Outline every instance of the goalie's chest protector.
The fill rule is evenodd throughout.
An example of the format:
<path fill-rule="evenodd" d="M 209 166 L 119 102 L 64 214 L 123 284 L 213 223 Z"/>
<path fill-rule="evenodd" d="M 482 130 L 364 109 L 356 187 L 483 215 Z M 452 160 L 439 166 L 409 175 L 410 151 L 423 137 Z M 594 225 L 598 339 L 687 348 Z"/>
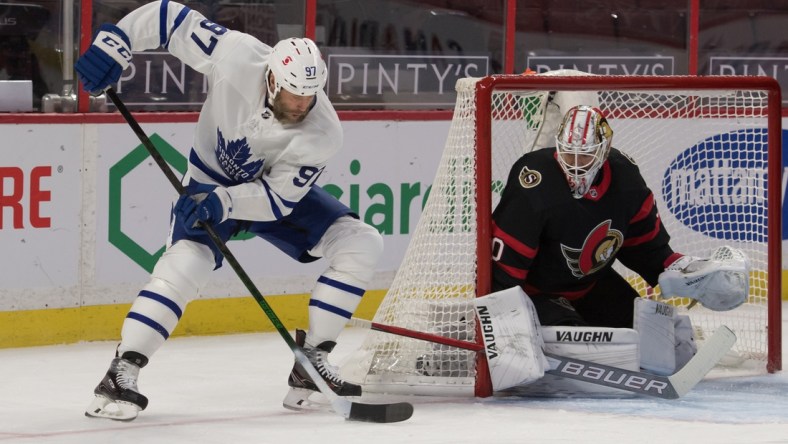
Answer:
<path fill-rule="evenodd" d="M 581 199 L 573 199 L 564 174 L 555 158 L 555 149 L 543 149 L 525 155 L 515 164 L 500 203 L 494 216 L 497 225 L 537 252 L 529 269 L 527 282 L 544 291 L 567 290 L 567 282 L 575 282 L 579 287 L 594 279 L 595 274 L 611 266 L 619 250 L 624 246 L 631 222 L 639 213 L 650 193 L 632 160 L 613 149 L 590 191 Z"/>

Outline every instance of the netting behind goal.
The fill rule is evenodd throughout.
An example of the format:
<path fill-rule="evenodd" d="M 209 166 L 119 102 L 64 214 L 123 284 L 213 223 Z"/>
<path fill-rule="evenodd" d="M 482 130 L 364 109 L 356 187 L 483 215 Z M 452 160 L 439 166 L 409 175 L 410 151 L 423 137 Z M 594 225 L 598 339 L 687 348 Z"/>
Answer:
<path fill-rule="evenodd" d="M 458 96 L 448 138 L 429 197 L 400 268 L 373 321 L 474 342 L 477 336 L 471 300 L 490 291 L 490 214 L 500 196 L 512 163 L 527 151 L 551 145 L 560 115 L 551 99 L 561 97 L 598 101 L 614 131 L 613 146 L 634 158 L 655 196 L 661 218 L 671 236 L 673 250 L 706 258 L 716 246 L 729 245 L 742 249 L 751 260 L 750 295 L 746 304 L 730 312 L 712 312 L 698 305 L 687 311 L 688 300 L 671 300 L 692 318 L 699 344 L 722 323 L 732 328 L 739 338 L 725 364 L 744 366 L 754 362 L 772 372 L 780 367 L 780 145 L 780 111 L 779 88 L 773 79 L 733 77 L 568 76 L 564 71 L 554 75 L 502 76 L 460 80 L 457 85 Z M 343 366 L 343 376 L 364 384 L 365 390 L 394 393 L 490 395 L 486 372 L 477 370 L 476 353 L 378 332 L 370 332 L 361 349 Z M 617 263 L 616 267 L 643 296 L 650 297 L 660 292 Z"/>

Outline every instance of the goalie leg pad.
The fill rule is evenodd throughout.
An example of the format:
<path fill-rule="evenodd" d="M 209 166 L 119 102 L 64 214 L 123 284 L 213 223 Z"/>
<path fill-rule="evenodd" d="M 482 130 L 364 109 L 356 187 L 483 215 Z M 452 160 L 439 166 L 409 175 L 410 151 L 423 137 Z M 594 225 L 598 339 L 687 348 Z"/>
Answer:
<path fill-rule="evenodd" d="M 639 333 L 640 343 L 640 367 L 649 372 L 660 375 L 668 375 L 674 373 L 676 368 L 675 342 L 675 329 L 674 325 L 675 307 L 664 303 L 642 298 L 636 298 L 634 306 L 634 317 L 633 327 Z"/>
<path fill-rule="evenodd" d="M 544 343 L 535 309 L 530 299 L 519 286 L 474 299 L 475 308 L 483 337 L 493 390 L 497 391 L 534 381 L 543 377 L 545 370 L 549 365 L 543 351 Z"/>
<path fill-rule="evenodd" d="M 674 320 L 675 354 L 676 371 L 680 370 L 697 352 L 697 346 L 694 335 L 694 329 L 691 323 L 690 317 L 686 315 L 677 315 Z"/>
<path fill-rule="evenodd" d="M 638 298 L 635 302 L 635 319 L 634 326 L 640 337 L 641 368 L 649 372 L 660 375 L 670 375 L 681 369 L 697 352 L 697 348 L 694 336 L 694 331 L 689 316 L 676 314 L 676 308 L 670 305 L 648 299 Z"/>
<path fill-rule="evenodd" d="M 638 333 L 632 329 L 626 328 L 592 327 L 582 326 L 549 326 L 542 328 L 546 351 L 558 355 L 576 358 L 635 371 L 639 371 Z M 605 397 L 619 397 L 630 396 L 630 393 L 618 389 L 562 377 L 547 373 L 541 380 L 512 390 L 513 394 L 528 396 L 551 397 L 582 396 Z"/>

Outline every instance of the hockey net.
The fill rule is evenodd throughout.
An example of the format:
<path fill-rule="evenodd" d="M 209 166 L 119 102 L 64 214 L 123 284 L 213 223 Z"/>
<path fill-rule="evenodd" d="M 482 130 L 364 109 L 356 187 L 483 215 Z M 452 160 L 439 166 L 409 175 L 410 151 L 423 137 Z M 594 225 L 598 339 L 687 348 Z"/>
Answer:
<path fill-rule="evenodd" d="M 688 310 L 689 300 L 676 299 L 669 301 L 691 316 L 699 346 L 722 323 L 733 329 L 739 338 L 725 365 L 749 366 L 772 372 L 780 369 L 780 169 L 780 95 L 775 80 L 761 77 L 713 77 L 589 76 L 574 72 L 557 72 L 546 75 L 502 76 L 460 80 L 457 84 L 457 100 L 447 141 L 428 200 L 395 279 L 377 311 L 374 322 L 471 341 L 478 340 L 471 300 L 490 291 L 490 214 L 500 196 L 511 165 L 525 152 L 551 145 L 560 114 L 551 103 L 555 92 L 597 99 L 614 132 L 613 146 L 633 157 L 654 195 L 675 251 L 706 258 L 719 245 L 731 245 L 744 251 L 751 263 L 749 300 L 742 306 L 729 312 L 714 312 L 697 305 Z M 342 367 L 343 376 L 364 385 L 366 391 L 442 395 L 490 395 L 489 378 L 474 352 L 379 332 L 371 331 L 358 351 Z M 618 263 L 616 267 L 644 297 L 654 297 L 660 292 Z"/>

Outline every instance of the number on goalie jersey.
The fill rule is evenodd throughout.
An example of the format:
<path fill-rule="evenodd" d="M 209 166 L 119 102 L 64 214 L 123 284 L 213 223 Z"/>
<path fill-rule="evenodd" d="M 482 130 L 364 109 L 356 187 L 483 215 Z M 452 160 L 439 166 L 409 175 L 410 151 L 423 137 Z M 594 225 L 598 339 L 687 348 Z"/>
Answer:
<path fill-rule="evenodd" d="M 493 214 L 493 291 L 520 285 L 534 302 L 542 325 L 582 325 L 631 328 L 633 320 L 633 301 L 639 294 L 611 267 L 616 259 L 642 276 L 651 286 L 657 286 L 659 273 L 681 256 L 669 247 L 669 236 L 660 220 L 653 196 L 632 159 L 611 146 L 612 131 L 596 108 L 580 106 L 568 110 L 558 135 L 564 143 L 561 153 L 595 155 L 597 159 L 574 169 L 561 163 L 558 148 L 546 148 L 525 154 L 512 167 L 501 199 Z"/>
<path fill-rule="evenodd" d="M 351 210 L 314 184 L 327 162 L 342 146 L 341 124 L 323 89 L 328 73 L 317 46 L 309 39 L 285 39 L 270 47 L 251 36 L 225 28 L 183 5 L 166 0 L 151 2 L 131 12 L 116 25 L 103 25 L 93 44 L 79 59 L 75 67 L 86 90 L 99 91 L 118 81 L 120 74 L 132 61 L 132 52 L 162 47 L 206 77 L 208 93 L 197 122 L 187 173 L 183 180 L 189 195 L 181 196 L 174 207 L 168 245 L 146 285 L 140 291 L 123 324 L 120 344 L 107 374 L 95 390 L 96 398 L 85 414 L 124 420 L 134 419 L 148 403 L 136 385 L 138 372 L 173 332 L 186 307 L 206 284 L 211 271 L 221 266 L 222 256 L 201 225 L 209 222 L 224 241 L 241 230 L 265 239 L 300 263 L 325 258 L 327 267 L 313 288 L 309 305 L 310 331 L 297 333 L 296 340 L 325 381 L 341 396 L 362 394 L 359 386 L 342 381 L 325 361 L 340 333 L 358 305 L 382 250 L 382 237 L 374 228 L 358 220 Z M 292 388 L 284 402 L 286 407 L 301 408 L 305 399 L 318 388 L 299 363 L 295 365 L 288 381 Z M 264 267 L 275 258 L 262 257 L 257 266 Z"/>

